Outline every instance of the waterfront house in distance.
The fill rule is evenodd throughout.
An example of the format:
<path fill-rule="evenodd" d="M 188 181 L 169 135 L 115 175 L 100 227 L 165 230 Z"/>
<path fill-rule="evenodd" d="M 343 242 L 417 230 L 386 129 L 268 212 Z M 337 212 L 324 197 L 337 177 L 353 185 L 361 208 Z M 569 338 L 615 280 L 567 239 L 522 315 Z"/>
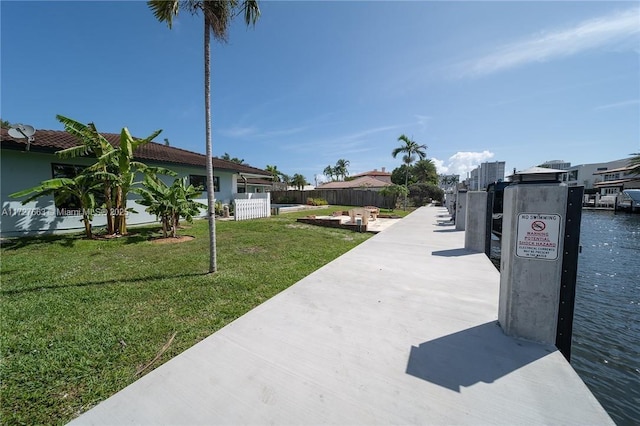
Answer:
<path fill-rule="evenodd" d="M 563 180 L 568 186 L 577 186 L 582 185 L 585 189 L 585 193 L 596 193 L 594 185 L 597 182 L 602 181 L 602 176 L 594 174 L 596 173 L 628 166 L 628 159 L 621 159 L 608 162 L 576 165 L 567 168 Z"/>
<path fill-rule="evenodd" d="M 56 151 L 72 147 L 80 144 L 76 138 L 65 131 L 39 130 L 34 134 L 35 139 L 27 147 L 27 140 L 12 138 L 6 129 L 0 129 L 0 155 L 2 216 L 0 218 L 0 233 L 3 237 L 82 230 L 81 217 L 61 215 L 59 209 L 65 207 L 56 205 L 52 197 L 42 197 L 23 206 L 20 199 L 9 198 L 9 194 L 36 186 L 41 182 L 56 177 L 72 177 L 79 170 L 94 163 L 93 158 L 85 157 L 62 159 L 55 155 Z M 205 187 L 206 179 L 206 159 L 205 155 L 166 145 L 152 142 L 139 147 L 134 154 L 135 158 L 150 166 L 159 166 L 175 171 L 180 178 L 187 176 L 191 184 Z M 213 158 L 215 195 L 217 200 L 225 204 L 231 203 L 237 193 L 243 192 L 238 184 L 238 179 L 271 179 L 271 174 L 264 170 L 216 158 Z M 138 212 L 130 214 L 128 224 L 140 224 L 157 222 L 155 216 L 147 214 L 144 207 L 134 202 L 137 195 L 130 193 L 127 206 Z M 101 133 L 112 145 L 118 146 L 120 134 Z M 106 215 L 95 215 L 92 226 L 104 226 L 106 222 Z M 169 185 L 174 177 L 160 176 Z M 246 186 L 245 190 L 257 192 L 257 186 Z M 206 190 L 198 201 L 206 204 Z"/>
<path fill-rule="evenodd" d="M 630 171 L 633 167 L 626 165 L 628 166 L 607 170 L 595 172 L 596 180 L 593 187 L 598 190 L 600 196 L 615 195 L 622 193 L 626 189 L 640 189 L 640 174 L 631 174 Z"/>

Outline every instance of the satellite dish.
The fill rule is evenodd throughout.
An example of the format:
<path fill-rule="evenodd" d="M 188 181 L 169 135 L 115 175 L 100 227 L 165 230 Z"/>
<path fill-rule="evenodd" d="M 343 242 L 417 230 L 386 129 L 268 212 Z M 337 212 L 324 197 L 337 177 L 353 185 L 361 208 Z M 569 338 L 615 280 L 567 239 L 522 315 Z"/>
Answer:
<path fill-rule="evenodd" d="M 8 131 L 8 133 L 11 137 L 19 139 L 23 138 L 27 138 L 27 146 L 26 150 L 28 151 L 30 147 L 30 143 L 35 140 L 34 135 L 36 131 L 34 127 L 29 125 L 18 124 L 14 124 Z"/>

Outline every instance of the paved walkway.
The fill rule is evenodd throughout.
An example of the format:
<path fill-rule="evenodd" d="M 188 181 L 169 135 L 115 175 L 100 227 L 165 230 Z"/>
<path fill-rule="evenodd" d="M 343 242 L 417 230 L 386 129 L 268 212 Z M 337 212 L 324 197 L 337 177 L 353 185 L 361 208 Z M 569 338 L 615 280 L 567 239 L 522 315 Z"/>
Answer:
<path fill-rule="evenodd" d="M 584 384 L 556 348 L 508 338 L 497 325 L 499 274 L 485 255 L 464 251 L 464 235 L 445 222 L 445 209 L 425 206 L 299 282 L 160 367 L 75 420 L 76 424 L 407 424 L 614 424 Z"/>

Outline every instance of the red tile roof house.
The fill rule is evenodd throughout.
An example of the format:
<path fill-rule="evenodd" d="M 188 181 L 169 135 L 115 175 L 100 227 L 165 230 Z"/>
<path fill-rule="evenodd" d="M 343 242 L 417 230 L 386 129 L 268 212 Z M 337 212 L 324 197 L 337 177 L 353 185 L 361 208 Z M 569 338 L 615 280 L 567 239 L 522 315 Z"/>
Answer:
<path fill-rule="evenodd" d="M 81 217 L 60 215 L 52 197 L 43 197 L 23 206 L 20 199 L 10 198 L 9 194 L 35 186 L 45 180 L 53 178 L 53 173 L 63 173 L 77 166 L 83 167 L 93 164 L 92 158 L 81 157 L 70 159 L 62 159 L 55 155 L 56 151 L 79 145 L 78 139 L 64 131 L 38 130 L 28 148 L 26 139 L 18 139 L 11 137 L 6 129 L 0 129 L 0 193 L 2 205 L 2 214 L 0 218 L 0 236 L 7 237 L 48 233 L 70 232 L 83 229 Z M 201 154 L 153 142 L 142 146 L 134 153 L 136 159 L 150 166 L 160 166 L 175 171 L 179 177 L 188 176 L 191 183 L 201 185 L 206 182 L 206 156 Z M 213 158 L 215 191 L 216 199 L 225 204 L 230 203 L 238 192 L 245 192 L 238 186 L 238 180 L 245 178 L 271 179 L 270 173 L 264 170 L 215 158 Z M 128 221 L 130 225 L 156 222 L 156 217 L 145 212 L 145 207 L 134 202 L 136 195 L 129 193 L 128 206 L 138 212 L 129 216 Z M 103 133 L 104 137 L 114 146 L 118 146 L 120 134 Z M 106 215 L 94 215 L 93 227 L 105 226 Z M 175 178 L 167 176 L 160 176 L 169 185 Z M 203 192 L 200 202 L 206 204 L 206 192 Z M 207 214 L 203 210 L 202 217 Z"/>
<path fill-rule="evenodd" d="M 392 186 L 391 177 L 391 173 L 386 172 L 383 166 L 382 171 L 374 170 L 358 174 L 351 177 L 353 179 L 346 181 L 340 181 L 328 182 L 321 185 L 316 189 L 349 189 L 372 190 L 378 191 L 387 186 Z"/>

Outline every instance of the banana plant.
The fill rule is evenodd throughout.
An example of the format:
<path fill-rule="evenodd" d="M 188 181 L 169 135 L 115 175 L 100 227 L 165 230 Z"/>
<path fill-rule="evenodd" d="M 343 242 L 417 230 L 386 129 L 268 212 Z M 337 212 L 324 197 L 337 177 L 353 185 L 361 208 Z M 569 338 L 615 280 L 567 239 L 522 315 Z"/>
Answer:
<path fill-rule="evenodd" d="M 99 158 L 116 149 L 98 132 L 94 123 L 89 123 L 86 125 L 70 118 L 60 115 L 56 115 L 56 118 L 64 125 L 65 131 L 74 136 L 81 142 L 81 145 L 76 146 L 55 152 L 61 158 L 75 158 L 92 154 Z M 108 167 L 107 163 L 100 163 L 98 167 L 102 183 L 105 200 L 107 227 L 107 234 L 111 235 L 116 233 L 113 211 L 113 197 L 112 190 L 114 186 L 114 182 L 113 178 L 115 170 L 113 167 Z"/>
<path fill-rule="evenodd" d="M 164 239 L 167 237 L 170 230 L 172 237 L 176 237 L 180 218 L 184 218 L 188 222 L 192 222 L 194 216 L 198 215 L 201 209 L 207 208 L 207 205 L 195 201 L 194 199 L 202 194 L 202 188 L 197 188 L 192 185 L 187 185 L 187 177 L 175 179 L 171 186 L 169 186 L 153 175 L 146 175 L 143 182 L 143 186 L 138 188 L 134 188 L 133 191 L 142 197 L 135 202 L 147 207 L 146 211 L 157 216 L 162 225 Z"/>
<path fill-rule="evenodd" d="M 90 239 L 93 237 L 91 227 L 91 223 L 96 205 L 94 194 L 100 190 L 101 183 L 95 180 L 93 176 L 88 174 L 82 173 L 73 178 L 56 178 L 44 181 L 34 187 L 10 194 L 11 198 L 21 198 L 26 196 L 27 198 L 22 201 L 22 205 L 41 197 L 51 195 L 55 196 L 56 204 L 71 197 L 75 197 L 79 200 L 82 213 L 82 220 L 84 224 L 86 237 Z"/>
<path fill-rule="evenodd" d="M 116 232 L 122 235 L 127 235 L 127 226 L 126 221 L 127 213 L 133 211 L 126 206 L 128 194 L 131 188 L 135 184 L 134 180 L 136 173 L 141 173 L 145 175 L 165 174 L 176 177 L 176 173 L 167 169 L 158 167 L 150 167 L 141 162 L 134 161 L 134 152 L 141 146 L 150 142 L 161 133 L 162 130 L 157 130 L 145 139 L 137 139 L 132 137 L 128 129 L 125 127 L 121 130 L 119 146 L 99 157 L 97 163 L 86 170 L 95 172 L 99 172 L 103 164 L 111 164 L 117 169 L 115 185 L 115 228 Z"/>

